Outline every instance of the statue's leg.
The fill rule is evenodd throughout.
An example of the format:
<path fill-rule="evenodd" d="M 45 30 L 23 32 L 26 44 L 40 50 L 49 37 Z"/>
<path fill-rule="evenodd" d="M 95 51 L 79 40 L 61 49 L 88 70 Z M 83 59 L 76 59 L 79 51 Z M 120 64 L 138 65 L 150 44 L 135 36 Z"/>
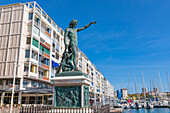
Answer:
<path fill-rule="evenodd" d="M 72 47 L 73 53 L 73 61 L 74 67 L 74 71 L 75 71 L 79 70 L 77 68 L 77 47 L 75 46 Z"/>

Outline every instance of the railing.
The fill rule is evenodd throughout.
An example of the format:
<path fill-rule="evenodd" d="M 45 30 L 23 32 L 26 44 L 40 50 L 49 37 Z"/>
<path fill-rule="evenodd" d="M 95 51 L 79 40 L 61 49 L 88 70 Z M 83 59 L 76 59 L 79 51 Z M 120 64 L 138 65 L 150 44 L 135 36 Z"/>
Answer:
<path fill-rule="evenodd" d="M 43 63 L 39 62 L 39 65 L 43 67 Z"/>
<path fill-rule="evenodd" d="M 41 66 L 47 69 L 49 69 L 49 66 L 41 62 L 39 62 L 39 66 Z"/>
<path fill-rule="evenodd" d="M 32 59 L 37 60 L 38 60 L 38 55 L 34 55 L 36 56 L 31 56 Z"/>
<path fill-rule="evenodd" d="M 19 113 L 95 113 L 93 112 L 95 111 L 90 108 L 52 108 L 52 106 L 37 106 L 29 105 L 31 106 L 26 105 L 28 106 L 22 106 L 19 111 Z"/>
<path fill-rule="evenodd" d="M 98 102 L 96 105 L 92 104 L 91 106 L 90 104 L 90 108 L 94 110 L 94 113 L 109 113 L 111 108 L 112 108 L 113 104 L 110 103 L 112 102 L 106 102 L 106 103 L 104 106 L 102 102 Z"/>
<path fill-rule="evenodd" d="M 49 38 L 51 38 L 51 36 L 47 31 L 45 28 L 41 27 L 41 30 L 43 34 L 44 34 Z"/>
<path fill-rule="evenodd" d="M 52 50 L 55 52 L 55 48 L 53 46 Z"/>
<path fill-rule="evenodd" d="M 40 27 L 40 24 L 36 21 L 34 21 L 35 25 L 38 27 Z"/>
<path fill-rule="evenodd" d="M 45 57 L 50 58 L 50 55 L 45 52 L 41 50 L 39 50 L 39 53 L 44 55 Z"/>
<path fill-rule="evenodd" d="M 103 106 L 101 108 L 97 109 L 97 113 L 109 113 L 110 111 L 110 105 L 107 105 Z"/>

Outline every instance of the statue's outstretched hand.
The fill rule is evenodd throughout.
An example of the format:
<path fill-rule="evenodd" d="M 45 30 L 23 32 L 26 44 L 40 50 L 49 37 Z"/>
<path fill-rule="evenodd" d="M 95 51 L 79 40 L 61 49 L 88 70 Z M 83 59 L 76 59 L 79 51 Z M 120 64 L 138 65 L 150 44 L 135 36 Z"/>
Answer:
<path fill-rule="evenodd" d="M 95 22 L 91 22 L 91 24 L 96 24 L 97 21 L 93 21 Z"/>

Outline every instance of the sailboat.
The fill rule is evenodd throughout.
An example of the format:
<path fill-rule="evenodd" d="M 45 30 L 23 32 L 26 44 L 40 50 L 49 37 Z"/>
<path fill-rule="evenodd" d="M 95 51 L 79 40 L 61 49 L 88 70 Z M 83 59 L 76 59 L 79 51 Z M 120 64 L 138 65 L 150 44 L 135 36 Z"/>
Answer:
<path fill-rule="evenodd" d="M 144 94 L 144 108 L 147 109 L 153 109 L 154 107 L 151 103 L 147 102 L 146 103 L 146 98 L 145 85 L 143 72 L 143 68 L 142 70 L 142 74 L 143 82 Z"/>

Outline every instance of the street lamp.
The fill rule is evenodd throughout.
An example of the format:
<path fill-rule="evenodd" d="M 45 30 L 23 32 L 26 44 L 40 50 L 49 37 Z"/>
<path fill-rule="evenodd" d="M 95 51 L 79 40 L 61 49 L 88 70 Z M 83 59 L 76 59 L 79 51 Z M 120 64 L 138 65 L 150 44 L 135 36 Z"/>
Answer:
<path fill-rule="evenodd" d="M 16 67 L 19 67 L 21 65 L 16 65 L 16 63 L 14 63 L 14 73 L 13 84 L 12 93 L 11 102 L 10 113 L 12 113 L 13 100 L 14 92 L 15 80 L 16 71 Z"/>

